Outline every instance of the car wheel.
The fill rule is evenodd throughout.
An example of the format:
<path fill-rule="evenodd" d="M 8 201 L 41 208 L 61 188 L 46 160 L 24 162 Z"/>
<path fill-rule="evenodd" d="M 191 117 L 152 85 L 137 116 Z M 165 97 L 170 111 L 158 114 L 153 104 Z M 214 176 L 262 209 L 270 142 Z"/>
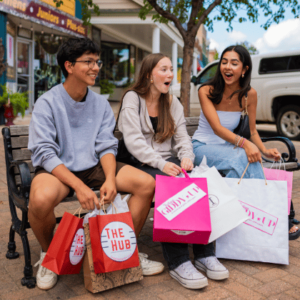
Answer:
<path fill-rule="evenodd" d="M 276 123 L 277 129 L 279 134 L 290 139 L 293 139 L 300 140 L 300 107 L 295 105 L 290 105 L 282 108 L 280 110 L 277 116 Z"/>

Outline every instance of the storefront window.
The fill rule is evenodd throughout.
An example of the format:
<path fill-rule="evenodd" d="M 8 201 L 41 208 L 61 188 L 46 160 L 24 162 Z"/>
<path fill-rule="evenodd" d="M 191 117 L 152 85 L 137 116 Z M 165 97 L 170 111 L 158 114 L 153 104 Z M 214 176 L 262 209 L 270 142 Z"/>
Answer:
<path fill-rule="evenodd" d="M 136 61 L 136 47 L 133 45 L 131 45 L 130 48 L 130 84 L 134 82 L 135 78 Z"/>
<path fill-rule="evenodd" d="M 7 47 L 7 77 L 9 80 L 14 81 L 15 79 L 15 71 L 16 67 L 15 60 L 15 44 L 16 28 L 14 24 L 9 20 L 7 22 Z"/>
<path fill-rule="evenodd" d="M 63 42 L 68 38 L 55 35 L 52 35 L 36 33 L 35 38 L 35 46 L 34 63 L 33 67 L 34 71 L 34 81 L 35 89 L 34 98 L 34 102 L 44 93 L 50 89 L 54 86 L 64 81 L 63 75 L 57 63 L 56 54 L 62 42 Z"/>
<path fill-rule="evenodd" d="M 102 41 L 101 44 L 102 51 L 101 58 L 103 62 L 103 67 L 100 75 L 100 79 L 107 79 L 117 87 L 123 87 L 127 86 L 130 82 L 129 54 L 129 45 L 118 43 L 106 42 Z"/>
<path fill-rule="evenodd" d="M 142 61 L 146 56 L 150 54 L 150 52 L 143 50 L 139 48 L 137 50 L 137 59 L 136 70 L 136 74 L 138 74 L 140 70 Z"/>
<path fill-rule="evenodd" d="M 17 75 L 18 73 L 17 88 L 18 92 L 25 92 L 29 91 L 29 75 L 30 77 L 29 70 L 29 44 L 27 43 L 22 42 L 18 42 L 17 64 Z"/>

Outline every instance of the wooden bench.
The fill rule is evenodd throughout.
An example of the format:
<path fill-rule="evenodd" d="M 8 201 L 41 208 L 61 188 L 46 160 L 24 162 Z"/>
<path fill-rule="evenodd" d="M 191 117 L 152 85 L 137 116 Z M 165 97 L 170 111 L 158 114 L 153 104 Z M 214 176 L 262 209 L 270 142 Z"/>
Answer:
<path fill-rule="evenodd" d="M 5 153 L 8 192 L 9 196 L 9 203 L 12 219 L 12 223 L 9 234 L 8 250 L 5 256 L 9 259 L 16 259 L 20 255 L 16 252 L 15 237 L 15 233 L 19 234 L 21 238 L 23 246 L 25 259 L 24 276 L 20 282 L 29 288 L 35 287 L 35 280 L 32 269 L 30 249 L 26 230 L 30 227 L 27 215 L 31 181 L 34 175 L 34 168 L 31 162 L 31 152 L 27 149 L 28 141 L 28 136 L 29 126 L 12 126 L 9 128 L 6 127 L 2 129 Z M 278 137 L 272 138 L 263 138 L 263 142 L 272 141 L 278 141 L 284 144 L 288 152 L 282 154 L 285 161 L 284 165 L 287 170 L 298 170 L 300 166 L 297 161 L 295 148 L 292 142 L 286 138 Z M 192 136 L 198 125 L 198 118 L 186 118 L 187 124 L 187 129 L 190 136 Z M 76 195 L 75 196 L 64 199 L 64 202 L 77 200 Z M 21 211 L 22 216 L 20 220 L 17 214 L 17 208 Z M 115 137 L 120 138 L 121 134 L 116 131 Z M 265 166 L 270 166 L 271 162 L 265 161 Z M 57 218 L 58 223 L 61 218 Z"/>

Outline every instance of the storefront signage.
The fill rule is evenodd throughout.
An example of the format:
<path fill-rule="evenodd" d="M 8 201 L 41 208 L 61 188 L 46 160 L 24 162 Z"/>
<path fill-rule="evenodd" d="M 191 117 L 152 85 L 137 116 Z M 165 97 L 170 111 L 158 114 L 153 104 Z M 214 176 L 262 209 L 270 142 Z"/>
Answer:
<path fill-rule="evenodd" d="M 60 10 L 73 16 L 75 16 L 75 0 L 66 0 L 58 7 L 56 7 L 56 3 L 52 0 L 39 0 L 41 1 Z"/>
<path fill-rule="evenodd" d="M 8 32 L 7 34 L 7 62 L 9 67 L 14 67 L 14 39 Z"/>
<path fill-rule="evenodd" d="M 16 11 L 23 13 L 28 16 L 42 20 L 54 25 L 71 31 L 81 35 L 86 35 L 87 30 L 86 27 L 82 26 L 82 23 L 73 18 L 67 16 L 59 13 L 53 9 L 43 6 L 36 2 L 28 0 L 0 0 L 0 5 L 10 9 L 10 14 L 12 9 Z"/>

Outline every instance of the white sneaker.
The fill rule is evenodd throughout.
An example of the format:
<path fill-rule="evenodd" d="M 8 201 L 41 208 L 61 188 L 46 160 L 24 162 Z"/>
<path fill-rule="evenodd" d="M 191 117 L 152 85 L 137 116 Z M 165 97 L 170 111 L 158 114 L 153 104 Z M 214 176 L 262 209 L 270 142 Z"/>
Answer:
<path fill-rule="evenodd" d="M 229 272 L 223 264 L 221 264 L 215 256 L 208 256 L 210 257 L 202 258 L 195 260 L 195 264 L 196 268 L 200 270 L 205 271 L 208 278 L 215 280 L 220 280 L 227 279 L 229 276 Z"/>
<path fill-rule="evenodd" d="M 164 268 L 164 266 L 162 263 L 153 261 L 147 259 L 148 255 L 143 253 L 139 253 L 139 257 L 140 263 L 143 273 L 144 276 L 155 275 L 163 272 Z"/>
<path fill-rule="evenodd" d="M 36 282 L 38 287 L 43 290 L 47 290 L 52 288 L 57 282 L 57 274 L 46 268 L 41 265 L 43 261 L 46 254 L 46 252 L 41 252 L 40 259 L 34 266 L 35 267 L 37 267 L 39 264 L 39 268 L 36 277 Z"/>
<path fill-rule="evenodd" d="M 187 261 L 179 266 L 175 269 L 170 271 L 170 276 L 175 279 L 182 285 L 186 288 L 193 289 L 200 289 L 205 287 L 209 284 L 207 278 L 198 271 L 191 262 L 192 261 Z"/>

